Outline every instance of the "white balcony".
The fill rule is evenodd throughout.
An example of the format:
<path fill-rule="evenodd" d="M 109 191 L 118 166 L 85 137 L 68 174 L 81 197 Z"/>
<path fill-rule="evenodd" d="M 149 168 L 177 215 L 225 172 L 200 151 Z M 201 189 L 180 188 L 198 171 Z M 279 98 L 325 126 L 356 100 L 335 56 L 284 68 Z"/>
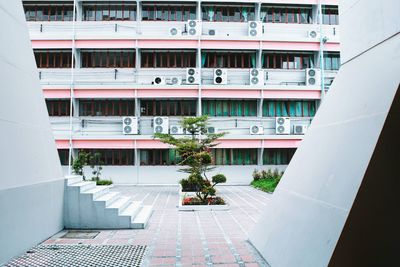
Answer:
<path fill-rule="evenodd" d="M 180 39 L 197 39 L 200 37 L 188 35 L 185 26 L 186 22 L 166 21 L 143 21 L 139 22 L 105 21 L 98 22 L 86 21 L 80 21 L 75 23 L 75 38 L 78 39 L 169 39 L 173 40 Z M 263 34 L 257 37 L 248 37 L 248 22 L 202 22 L 202 34 L 199 39 L 206 40 L 250 40 L 306 42 L 318 42 L 319 38 L 310 38 L 307 33 L 312 30 L 319 32 L 319 26 L 315 24 L 297 24 L 275 23 L 263 23 Z M 72 39 L 73 34 L 73 29 L 72 22 L 28 22 L 28 26 L 30 34 L 32 40 L 67 40 Z M 339 29 L 338 25 L 322 25 L 323 35 L 327 37 L 329 42 L 339 42 Z M 171 27 L 174 27 L 182 30 L 182 34 L 171 36 L 170 31 Z M 215 30 L 215 35 L 209 35 L 210 29 Z"/>
<path fill-rule="evenodd" d="M 283 138 L 293 137 L 302 138 L 302 135 L 294 135 L 293 125 L 310 125 L 312 118 L 308 117 L 291 117 L 291 135 L 276 135 L 275 128 L 275 118 L 257 117 L 211 117 L 209 121 L 210 126 L 213 126 L 219 132 L 227 132 L 226 138 L 243 138 L 250 139 L 255 138 L 257 139 L 268 136 L 269 138 L 272 136 Z M 73 137 L 95 137 L 104 138 L 104 136 L 116 138 L 141 139 L 148 139 L 154 135 L 152 122 L 154 117 L 139 117 L 139 135 L 123 135 L 122 130 L 122 117 L 105 117 L 98 116 L 94 117 L 73 117 Z M 69 117 L 50 117 L 53 132 L 56 137 L 65 137 L 69 136 Z M 263 127 L 264 131 L 262 135 L 250 135 L 250 127 L 254 125 Z M 169 117 L 169 126 L 174 125 L 178 125 L 183 117 Z"/>
<path fill-rule="evenodd" d="M 186 84 L 186 69 L 182 68 L 158 68 L 134 69 L 122 68 L 118 69 L 104 68 L 81 68 L 74 71 L 74 83 L 76 87 L 80 87 L 88 85 L 94 86 L 111 85 L 115 88 L 130 86 L 130 88 L 135 87 L 157 88 L 161 86 L 152 84 L 155 77 L 161 76 L 167 79 L 174 77 L 178 77 L 182 79 L 182 84 L 174 85 L 169 86 L 176 87 L 185 88 L 185 86 L 194 86 Z M 283 90 L 286 87 L 302 89 L 314 89 L 319 88 L 314 86 L 305 86 L 306 82 L 306 77 L 305 70 L 267 69 L 265 69 L 265 79 L 263 88 L 268 89 L 270 86 L 276 89 L 282 86 Z M 243 89 L 260 88 L 250 85 L 250 78 L 249 69 L 228 69 L 228 85 L 213 85 L 213 69 L 202 69 L 201 77 L 204 87 L 217 86 L 221 88 L 225 88 L 239 86 Z M 65 86 L 69 88 L 71 81 L 71 69 L 39 69 L 39 75 L 42 86 Z M 337 71 L 325 71 L 325 84 L 328 88 L 336 75 Z"/>

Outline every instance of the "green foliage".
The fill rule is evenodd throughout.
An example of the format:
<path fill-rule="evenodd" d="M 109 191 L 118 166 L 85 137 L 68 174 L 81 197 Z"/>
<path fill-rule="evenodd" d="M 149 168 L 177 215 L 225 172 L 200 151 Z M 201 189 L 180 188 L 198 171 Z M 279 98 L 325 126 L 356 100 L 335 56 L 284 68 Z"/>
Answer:
<path fill-rule="evenodd" d="M 109 185 L 113 184 L 112 180 L 111 179 L 109 180 L 97 180 L 91 179 L 94 181 L 96 181 L 96 185 Z"/>
<path fill-rule="evenodd" d="M 269 169 L 268 171 L 263 170 L 261 171 L 254 170 L 253 175 L 253 180 L 251 183 L 252 186 L 256 188 L 260 189 L 263 191 L 273 193 L 280 180 L 283 175 L 283 172 L 279 172 L 276 168 L 273 172 Z"/>
<path fill-rule="evenodd" d="M 92 180 L 99 181 L 100 179 L 102 169 L 103 169 L 101 165 L 105 163 L 101 160 L 101 154 L 98 152 L 95 153 L 90 155 L 89 160 L 92 171 L 93 177 L 92 175 Z"/>
<path fill-rule="evenodd" d="M 211 149 L 217 145 L 216 140 L 225 135 L 225 133 L 213 134 L 207 133 L 208 121 L 208 116 L 202 116 L 200 117 L 187 117 L 182 120 L 181 124 L 189 135 L 181 138 L 176 138 L 169 134 L 163 134 L 157 133 L 153 136 L 159 139 L 164 143 L 174 146 L 180 157 L 181 161 L 178 165 L 185 166 L 179 170 L 189 174 L 188 178 L 180 180 L 180 184 L 182 185 L 183 191 L 195 191 L 198 199 L 205 204 L 209 196 L 214 196 L 216 192 L 215 185 L 226 182 L 226 177 L 221 174 L 214 176 L 211 183 L 206 174 L 215 167 L 211 166 L 212 162 L 212 158 Z"/>
<path fill-rule="evenodd" d="M 78 155 L 73 161 L 72 165 L 73 173 L 77 175 L 82 175 L 84 181 L 86 179 L 83 168 L 86 164 L 87 166 L 90 156 L 90 154 L 84 151 L 80 151 L 78 154 Z"/>

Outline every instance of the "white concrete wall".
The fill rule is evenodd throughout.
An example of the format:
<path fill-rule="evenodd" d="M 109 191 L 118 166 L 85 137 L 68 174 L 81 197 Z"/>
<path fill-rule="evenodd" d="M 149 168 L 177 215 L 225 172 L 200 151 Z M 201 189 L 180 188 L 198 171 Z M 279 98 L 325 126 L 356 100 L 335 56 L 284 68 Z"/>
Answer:
<path fill-rule="evenodd" d="M 373 0 L 346 0 L 341 7 L 341 27 L 344 62 L 326 98 L 322 104 L 307 134 L 294 156 L 262 217 L 250 235 L 250 239 L 271 266 L 290 267 L 328 266 L 359 189 L 365 175 L 400 82 L 400 51 L 399 18 L 398 13 L 400 2 L 396 0 L 377 1 Z M 351 251 L 345 265 L 333 264 L 329 266 L 395 266 L 396 259 L 392 259 L 392 265 L 381 264 L 390 260 L 379 257 L 385 254 L 363 253 L 361 258 L 369 258 L 382 263 L 378 264 L 370 262 L 366 265 L 359 265 L 360 257 L 352 259 Z M 367 242 L 375 243 L 375 239 L 369 237 L 369 232 L 361 233 L 363 243 L 358 246 L 368 247 Z M 383 185 L 388 177 L 377 175 L 373 178 L 380 180 Z M 375 197 L 374 191 L 380 188 L 368 187 L 370 197 Z M 394 211 L 384 219 L 393 223 Z M 374 246 L 386 251 L 383 243 Z M 396 247 L 388 247 L 387 250 L 398 250 L 398 242 Z M 369 215 L 373 216 L 377 213 L 371 208 Z M 386 239 L 397 238 L 386 235 Z M 351 242 L 347 235 L 347 243 Z"/>
<path fill-rule="evenodd" d="M 1 38 L 0 47 L 0 80 L 1 84 L 0 95 L 0 166 L 1 170 L 0 187 L 0 264 L 17 255 L 63 228 L 63 199 L 64 181 L 40 85 L 22 7 L 21 1 L 0 1 L 0 34 Z"/>

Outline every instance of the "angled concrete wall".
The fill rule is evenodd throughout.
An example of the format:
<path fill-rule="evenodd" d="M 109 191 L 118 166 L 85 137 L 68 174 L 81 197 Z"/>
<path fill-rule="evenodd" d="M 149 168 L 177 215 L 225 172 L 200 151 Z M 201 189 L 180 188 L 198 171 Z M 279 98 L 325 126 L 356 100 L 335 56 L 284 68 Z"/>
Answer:
<path fill-rule="evenodd" d="M 263 215 L 250 236 L 250 240 L 272 266 L 395 266 L 394 256 L 399 247 L 398 242 L 400 221 L 395 207 L 400 203 L 398 175 L 395 164 L 400 158 L 399 151 L 398 108 L 400 99 L 394 100 L 400 84 L 400 20 L 398 14 L 392 10 L 399 10 L 399 0 L 378 1 L 370 0 L 342 1 L 341 12 L 341 21 L 343 65 L 305 138 L 297 151 Z M 374 17 L 373 21 L 383 27 L 370 26 L 371 13 Z"/>
<path fill-rule="evenodd" d="M 64 181 L 45 105 L 38 78 L 35 62 L 23 12 L 22 1 L 0 1 L 0 34 L 1 38 L 0 51 L 0 161 L 0 264 L 19 254 L 63 228 L 63 199 Z"/>

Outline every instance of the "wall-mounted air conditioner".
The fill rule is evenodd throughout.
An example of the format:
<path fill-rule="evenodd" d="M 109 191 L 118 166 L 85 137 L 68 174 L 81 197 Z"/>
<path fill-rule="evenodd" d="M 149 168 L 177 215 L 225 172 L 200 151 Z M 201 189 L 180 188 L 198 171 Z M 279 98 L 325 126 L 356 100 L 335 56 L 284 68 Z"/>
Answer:
<path fill-rule="evenodd" d="M 228 82 L 228 77 L 227 73 L 228 73 L 227 69 L 226 69 L 216 68 L 218 69 L 214 69 L 214 78 L 213 80 L 215 85 L 226 85 Z"/>
<path fill-rule="evenodd" d="M 284 135 L 285 134 L 290 134 L 290 118 L 288 117 L 276 117 L 276 125 L 275 130 L 276 128 L 276 134 Z"/>
<path fill-rule="evenodd" d="M 172 36 L 181 36 L 182 34 L 182 29 L 175 27 L 173 27 L 169 29 L 169 35 Z"/>
<path fill-rule="evenodd" d="M 122 133 L 125 135 L 131 135 L 138 134 L 138 121 L 137 117 L 122 117 Z"/>
<path fill-rule="evenodd" d="M 215 29 L 209 29 L 208 32 L 209 37 L 210 36 L 214 36 L 217 35 L 217 30 Z"/>
<path fill-rule="evenodd" d="M 253 135 L 260 135 L 264 133 L 264 129 L 263 126 L 257 125 L 251 125 L 250 128 L 250 134 Z"/>
<path fill-rule="evenodd" d="M 153 85 L 165 85 L 166 83 L 166 78 L 162 76 L 154 76 L 152 82 Z"/>
<path fill-rule="evenodd" d="M 200 74 L 198 69 L 196 68 L 187 68 L 186 71 L 186 84 L 199 84 L 200 78 Z"/>
<path fill-rule="evenodd" d="M 307 132 L 308 128 L 308 126 L 306 125 L 294 125 L 293 128 L 293 133 L 296 135 L 303 135 Z"/>
<path fill-rule="evenodd" d="M 307 37 L 310 38 L 315 39 L 319 38 L 319 32 L 316 30 L 311 30 L 307 32 Z"/>
<path fill-rule="evenodd" d="M 179 135 L 186 134 L 186 132 L 184 128 L 182 126 L 178 125 L 174 125 L 170 127 L 170 134 L 175 135 Z"/>
<path fill-rule="evenodd" d="M 168 134 L 169 130 L 169 118 L 167 117 L 154 117 L 153 120 L 153 129 L 154 133 L 163 133 Z"/>
<path fill-rule="evenodd" d="M 248 24 L 248 36 L 253 37 L 258 37 L 262 36 L 263 32 L 261 31 L 263 31 L 262 27 L 262 23 L 258 21 L 249 21 Z"/>
<path fill-rule="evenodd" d="M 166 78 L 166 84 L 171 85 L 178 85 L 182 84 L 182 79 L 181 77 L 177 77 L 173 76 L 175 77 Z"/>
<path fill-rule="evenodd" d="M 207 133 L 210 134 L 214 134 L 218 133 L 218 129 L 217 128 L 213 126 L 209 126 L 208 128 L 207 126 Z"/>
<path fill-rule="evenodd" d="M 186 24 L 187 30 L 188 35 L 193 36 L 201 35 L 202 33 L 202 21 L 200 20 L 188 20 Z"/>
<path fill-rule="evenodd" d="M 308 68 L 304 71 L 306 71 L 306 86 L 320 86 L 321 84 L 321 74 L 320 69 L 312 68 Z"/>
<path fill-rule="evenodd" d="M 262 69 L 258 69 L 254 68 L 255 69 L 250 69 L 250 85 L 264 85 L 265 75 L 263 70 Z"/>

